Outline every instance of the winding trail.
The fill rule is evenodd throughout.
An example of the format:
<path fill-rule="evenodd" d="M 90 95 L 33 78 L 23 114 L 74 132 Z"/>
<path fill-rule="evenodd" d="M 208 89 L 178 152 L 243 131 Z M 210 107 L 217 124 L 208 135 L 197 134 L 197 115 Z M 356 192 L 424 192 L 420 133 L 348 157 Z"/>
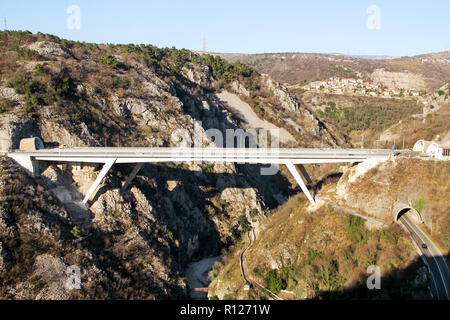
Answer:
<path fill-rule="evenodd" d="M 322 200 L 326 203 L 324 204 L 330 205 L 335 209 L 344 213 L 348 215 L 357 216 L 380 228 L 386 228 L 387 226 L 386 224 L 373 218 L 371 218 L 367 216 L 362 215 L 354 211 L 344 207 L 335 204 L 325 198 L 322 198 L 316 197 L 317 200 Z"/>
<path fill-rule="evenodd" d="M 246 252 L 253 244 L 256 239 L 256 235 L 255 234 L 254 229 L 253 229 L 247 233 L 247 236 L 249 241 L 249 245 L 241 252 L 240 259 L 240 266 L 242 275 L 245 282 L 249 287 L 250 288 L 255 286 L 255 285 L 262 289 L 263 290 L 274 300 L 285 300 L 262 285 L 253 279 L 250 281 L 247 277 L 245 270 L 245 262 L 244 257 Z"/>

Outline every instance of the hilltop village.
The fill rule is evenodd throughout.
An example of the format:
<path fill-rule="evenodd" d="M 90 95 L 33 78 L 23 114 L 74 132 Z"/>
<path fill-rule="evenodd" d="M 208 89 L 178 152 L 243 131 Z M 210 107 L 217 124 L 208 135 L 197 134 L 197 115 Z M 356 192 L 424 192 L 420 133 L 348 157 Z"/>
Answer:
<path fill-rule="evenodd" d="M 389 98 L 394 97 L 415 97 L 428 95 L 431 96 L 431 94 L 424 91 L 419 91 L 400 88 L 383 86 L 383 84 L 370 82 L 371 81 L 364 81 L 363 79 L 347 78 L 332 77 L 327 80 L 324 80 L 312 82 L 303 87 L 305 90 L 315 90 L 323 93 L 342 94 L 365 95 L 376 97 L 385 97 Z"/>

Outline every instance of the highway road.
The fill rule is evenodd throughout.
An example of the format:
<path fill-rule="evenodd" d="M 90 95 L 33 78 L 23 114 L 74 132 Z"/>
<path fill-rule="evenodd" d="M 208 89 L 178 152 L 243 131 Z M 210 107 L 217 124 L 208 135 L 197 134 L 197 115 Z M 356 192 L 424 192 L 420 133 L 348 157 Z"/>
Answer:
<path fill-rule="evenodd" d="M 15 150 L 7 153 L 11 156 L 19 155 L 32 157 L 36 160 L 49 161 L 76 161 L 83 162 L 104 163 L 108 159 L 117 159 L 114 163 L 160 162 L 195 161 L 219 161 L 249 163 L 261 163 L 282 164 L 289 161 L 295 164 L 341 162 L 360 162 L 368 159 L 385 160 L 389 158 L 391 151 L 386 149 L 292 149 L 270 148 L 76 148 L 64 149 L 45 149 L 33 151 L 23 151 Z"/>
<path fill-rule="evenodd" d="M 440 251 L 429 238 L 425 235 L 423 231 L 413 223 L 411 219 L 406 212 L 400 217 L 399 221 L 409 232 L 413 240 L 419 249 L 423 258 L 428 266 L 432 279 L 431 288 L 434 298 L 440 300 L 449 300 L 450 298 L 449 294 L 450 284 L 450 270 L 445 260 Z M 428 248 L 422 248 L 424 243 Z"/>

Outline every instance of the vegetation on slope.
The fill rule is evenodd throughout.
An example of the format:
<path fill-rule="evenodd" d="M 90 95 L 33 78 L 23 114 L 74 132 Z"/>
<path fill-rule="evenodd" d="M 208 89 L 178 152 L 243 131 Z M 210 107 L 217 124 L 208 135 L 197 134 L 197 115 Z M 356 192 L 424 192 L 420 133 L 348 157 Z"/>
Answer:
<path fill-rule="evenodd" d="M 312 298 L 342 299 L 347 298 L 381 299 L 426 297 L 426 283 L 412 293 L 411 288 L 417 270 L 421 265 L 407 234 L 395 224 L 385 229 L 375 230 L 367 229 L 361 218 L 348 216 L 337 211 L 331 212 L 326 206 L 310 214 L 306 209 L 306 201 L 298 201 L 294 197 L 265 221 L 259 230 L 257 240 L 246 254 L 247 273 L 251 280 L 264 285 L 272 291 L 295 299 Z M 262 299 L 267 298 L 266 294 L 257 288 L 252 288 L 248 293 L 242 290 L 243 282 L 237 267 L 238 261 L 237 257 L 222 268 L 210 287 L 212 296 L 225 293 L 224 298 L 239 298 Z M 380 266 L 382 275 L 382 290 L 369 291 L 366 286 L 367 267 L 373 265 Z"/>
<path fill-rule="evenodd" d="M 404 57 L 393 59 L 370 59 L 353 57 L 340 55 L 320 54 L 298 53 L 276 53 L 254 54 L 219 54 L 229 61 L 239 61 L 252 67 L 262 73 L 268 74 L 278 81 L 291 84 L 296 84 L 327 79 L 330 77 L 360 77 L 366 80 L 371 80 L 372 73 L 377 69 L 384 69 L 390 72 L 405 72 L 407 69 L 409 74 L 421 76 L 425 81 L 428 88 L 438 88 L 449 81 L 450 77 L 450 69 L 448 65 L 441 63 L 442 59 L 449 59 L 450 53 L 448 52 L 435 53 L 410 57 Z"/>
<path fill-rule="evenodd" d="M 324 130 L 319 130 L 319 134 L 310 134 L 308 130 L 299 132 L 284 120 L 287 112 L 278 98 L 274 96 L 261 77 L 255 70 L 239 62 L 230 63 L 220 57 L 206 54 L 197 54 L 186 49 L 160 48 L 151 45 L 117 44 L 102 45 L 64 40 L 49 34 L 8 31 L 0 32 L 0 52 L 3 57 L 0 63 L 0 73 L 3 86 L 13 88 L 16 93 L 23 96 L 22 111 L 23 115 L 38 121 L 50 115 L 53 120 L 79 136 L 86 132 L 79 125 L 84 122 L 95 140 L 114 146 L 120 140 L 122 144 L 132 146 L 145 141 L 161 145 L 161 140 L 168 140 L 166 134 L 153 128 L 142 128 L 137 124 L 142 118 L 142 114 L 133 112 L 131 118 L 124 114 L 111 113 L 111 106 L 119 104 L 118 109 L 130 99 L 146 100 L 146 104 L 161 111 L 159 116 L 166 120 L 177 115 L 177 111 L 190 112 L 196 118 L 204 117 L 204 110 L 194 111 L 189 107 L 192 103 L 201 104 L 197 99 L 208 101 L 210 93 L 224 89 L 234 91 L 236 83 L 249 94 L 240 97 L 247 101 L 260 117 L 280 127 L 286 128 L 304 146 L 305 140 L 309 143 L 318 143 L 322 135 L 328 135 Z M 165 94 L 158 94 L 143 84 L 143 77 L 151 83 L 151 73 L 164 82 L 169 92 Z M 304 113 L 288 115 L 296 121 L 311 122 L 311 118 Z M 57 54 L 39 53 L 30 47 L 35 48 L 42 43 Z M 334 137 L 327 137 L 323 140 L 328 144 L 342 143 L 338 133 L 333 133 Z M 13 104 L 1 101 L 0 113 L 15 109 Z M 181 101 L 183 110 L 178 110 Z"/>
<path fill-rule="evenodd" d="M 449 202 L 450 188 L 449 180 L 450 172 L 450 163 L 446 161 L 427 161 L 415 159 L 399 159 L 392 163 L 387 163 L 379 165 L 360 178 L 356 182 L 349 185 L 348 197 L 346 202 L 348 206 L 357 208 L 381 219 L 385 218 L 391 221 L 392 204 L 396 202 L 409 203 L 421 211 L 428 232 L 433 240 L 443 250 L 443 254 L 447 255 L 450 249 L 450 206 Z"/>
<path fill-rule="evenodd" d="M 50 191 L 43 180 L 33 178 L 10 159 L 2 158 L 0 164 L 0 299 L 130 299 L 181 298 L 185 296 L 181 275 L 177 271 L 176 259 L 160 253 L 170 251 L 168 244 L 158 239 L 158 233 L 165 234 L 163 223 L 152 226 L 152 233 L 142 233 L 133 237 L 132 242 L 128 237 L 132 232 L 128 224 L 114 217 L 114 223 L 120 231 L 113 234 L 105 232 L 102 228 L 94 228 L 90 230 L 81 230 L 75 225 L 61 203 Z M 81 290 L 71 290 L 66 285 L 67 278 L 66 268 L 73 265 L 78 266 L 81 272 Z M 134 228 L 142 228 L 142 218 L 135 222 Z"/>

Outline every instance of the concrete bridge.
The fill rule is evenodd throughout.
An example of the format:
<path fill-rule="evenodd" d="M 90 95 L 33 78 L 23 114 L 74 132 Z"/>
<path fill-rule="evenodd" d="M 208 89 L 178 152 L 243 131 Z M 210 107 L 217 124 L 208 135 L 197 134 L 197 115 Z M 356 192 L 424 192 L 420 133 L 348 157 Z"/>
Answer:
<path fill-rule="evenodd" d="M 314 199 L 296 168 L 297 164 L 304 178 L 311 184 L 311 180 L 302 164 L 339 163 L 355 163 L 370 160 L 384 161 L 390 158 L 391 151 L 384 149 L 291 149 L 269 148 L 74 148 L 70 149 L 45 149 L 29 151 L 11 151 L 6 154 L 34 174 L 39 174 L 39 161 L 54 162 L 93 163 L 104 164 L 102 169 L 97 178 L 87 193 L 83 201 L 86 204 L 97 189 L 103 179 L 114 164 L 135 164 L 133 171 L 127 178 L 122 187 L 125 190 L 145 163 L 184 162 L 220 162 L 258 164 L 270 164 L 270 168 L 261 168 L 261 175 L 270 175 L 278 172 L 270 169 L 275 165 L 286 165 L 289 170 L 311 203 L 315 205 Z"/>

